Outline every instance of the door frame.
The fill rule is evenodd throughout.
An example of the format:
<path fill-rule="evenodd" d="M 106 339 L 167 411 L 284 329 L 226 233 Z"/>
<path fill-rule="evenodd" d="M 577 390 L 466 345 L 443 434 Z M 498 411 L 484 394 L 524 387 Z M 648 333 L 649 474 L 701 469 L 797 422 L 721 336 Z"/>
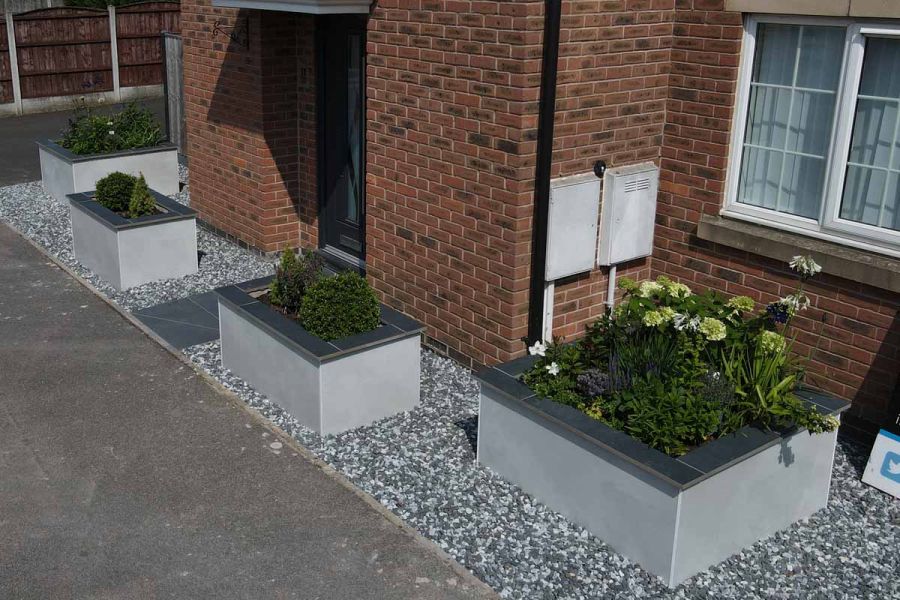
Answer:
<path fill-rule="evenodd" d="M 338 15 L 316 15 L 315 20 L 314 42 L 316 75 L 316 166 L 317 188 L 318 252 L 329 262 L 342 269 L 353 269 L 365 275 L 366 239 L 366 191 L 367 119 L 366 115 L 367 105 L 367 55 L 366 46 L 368 15 L 348 14 Z M 340 19 L 357 20 L 363 34 L 362 45 L 362 60 L 360 78 L 362 101 L 360 137 L 360 237 L 361 249 L 359 258 L 327 243 L 327 230 L 326 207 L 327 193 L 324 184 L 326 180 L 325 150 L 326 144 L 324 108 L 327 104 L 324 76 L 327 65 L 323 32 L 326 20 Z"/>

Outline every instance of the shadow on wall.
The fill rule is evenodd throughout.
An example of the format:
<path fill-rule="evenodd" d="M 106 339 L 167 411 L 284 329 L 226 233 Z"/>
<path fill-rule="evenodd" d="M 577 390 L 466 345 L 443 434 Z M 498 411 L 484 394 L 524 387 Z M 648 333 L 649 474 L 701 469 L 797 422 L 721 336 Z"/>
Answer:
<path fill-rule="evenodd" d="M 880 344 L 878 351 L 854 401 L 858 399 L 872 409 L 858 412 L 851 407 L 851 415 L 856 416 L 876 425 L 876 429 L 865 433 L 877 434 L 877 427 L 882 427 L 893 422 L 900 414 L 900 310 L 894 313 L 893 321 Z"/>
<path fill-rule="evenodd" d="M 229 141 L 212 151 L 230 171 L 222 181 L 235 177 L 245 179 L 257 197 L 242 198 L 256 214 L 245 215 L 247 221 L 258 222 L 262 212 L 283 207 L 272 203 L 272 192 L 283 198 L 286 192 L 298 220 L 313 228 L 316 222 L 315 158 L 316 154 L 314 16 L 242 9 L 234 17 L 205 23 L 213 39 L 213 51 L 225 53 L 209 106 L 207 121 L 214 126 L 213 139 Z M 260 144 L 265 144 L 271 161 L 257 156 Z M 280 176 L 273 181 L 272 164 Z"/>

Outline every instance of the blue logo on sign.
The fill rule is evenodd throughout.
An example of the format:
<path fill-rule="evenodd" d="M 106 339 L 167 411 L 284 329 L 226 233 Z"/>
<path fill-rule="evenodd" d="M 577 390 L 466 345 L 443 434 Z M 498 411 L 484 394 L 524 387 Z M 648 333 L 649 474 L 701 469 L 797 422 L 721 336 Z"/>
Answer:
<path fill-rule="evenodd" d="M 881 475 L 886 478 L 896 482 L 900 484 L 900 454 L 888 451 L 886 454 L 881 470 Z"/>

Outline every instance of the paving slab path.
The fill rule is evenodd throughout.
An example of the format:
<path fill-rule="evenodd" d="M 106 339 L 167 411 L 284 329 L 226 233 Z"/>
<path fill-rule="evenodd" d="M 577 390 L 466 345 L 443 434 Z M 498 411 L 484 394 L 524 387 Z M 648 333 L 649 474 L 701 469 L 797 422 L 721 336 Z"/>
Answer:
<path fill-rule="evenodd" d="M 259 420 L 145 335 L 5 226 L 0 224 L 0 599 L 90 598 L 345 599 L 447 599 L 493 597 L 492 593 L 408 530 L 400 526 L 264 426 Z"/>

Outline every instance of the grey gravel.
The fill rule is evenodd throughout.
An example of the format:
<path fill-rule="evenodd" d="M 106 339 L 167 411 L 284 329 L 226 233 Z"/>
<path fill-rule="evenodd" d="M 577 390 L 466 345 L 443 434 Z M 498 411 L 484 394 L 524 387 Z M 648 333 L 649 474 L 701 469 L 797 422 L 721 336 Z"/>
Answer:
<path fill-rule="evenodd" d="M 425 349 L 422 355 L 422 403 L 419 408 L 337 436 L 322 437 L 298 424 L 288 414 L 221 366 L 218 341 L 184 350 L 192 360 L 253 407 L 441 547 L 506 598 L 552 599 L 567 598 L 815 599 L 900 598 L 900 503 L 858 481 L 866 459 L 866 450 L 843 438 L 838 445 L 829 506 L 812 517 L 759 543 L 672 590 L 585 531 L 475 463 L 478 387 L 470 371 Z"/>
<path fill-rule="evenodd" d="M 337 436 L 321 437 L 297 423 L 286 412 L 222 367 L 218 341 L 184 350 L 190 358 L 245 401 L 442 548 L 507 598 L 531 599 L 658 598 L 688 599 L 811 599 L 900 598 L 900 503 L 858 481 L 866 459 L 866 449 L 841 439 L 837 451 L 829 506 L 809 519 L 759 543 L 672 590 L 586 532 L 475 462 L 478 386 L 471 373 L 454 362 L 422 350 L 422 403 L 419 408 Z M 199 273 L 182 279 L 151 283 L 120 294 L 76 262 L 72 256 L 69 208 L 43 193 L 39 181 L 0 188 L 0 218 L 40 244 L 124 308 L 135 310 L 271 273 L 273 263 L 201 229 L 197 240 L 204 255 Z M 187 187 L 173 198 L 189 205 Z"/>
<path fill-rule="evenodd" d="M 120 292 L 77 262 L 73 256 L 71 224 L 68 205 L 57 201 L 44 192 L 39 181 L 0 188 L 0 218 L 43 247 L 108 297 L 126 309 L 132 311 L 211 290 L 220 286 L 264 276 L 273 272 L 273 262 L 238 246 L 198 226 L 198 248 L 202 254 L 198 273 L 183 278 L 153 282 Z M 190 206 L 188 185 L 173 199 Z M 186 181 L 187 170 L 182 167 L 181 176 Z"/>

